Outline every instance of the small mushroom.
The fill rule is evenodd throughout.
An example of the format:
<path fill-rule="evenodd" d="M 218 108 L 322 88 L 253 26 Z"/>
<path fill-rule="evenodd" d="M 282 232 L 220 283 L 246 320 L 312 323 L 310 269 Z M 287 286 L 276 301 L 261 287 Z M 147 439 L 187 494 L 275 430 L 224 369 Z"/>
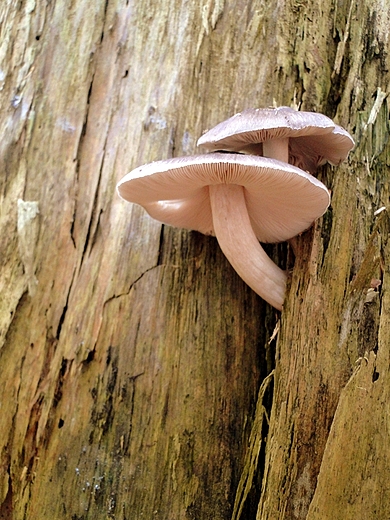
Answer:
<path fill-rule="evenodd" d="M 197 144 L 211 151 L 220 150 L 239 151 L 272 158 L 287 162 L 311 173 L 315 172 L 317 167 L 328 162 L 336 166 L 345 159 L 354 145 L 354 141 L 347 131 L 337 125 L 329 118 L 322 114 L 310 112 L 300 112 L 288 107 L 279 108 L 249 109 L 237 114 L 217 125 L 200 137 Z"/>
<path fill-rule="evenodd" d="M 117 185 L 118 193 L 125 200 L 140 204 L 154 218 L 166 224 L 198 231 L 216 236 L 222 250 L 238 274 L 253 290 L 277 309 L 281 310 L 285 294 L 286 274 L 265 253 L 259 242 L 277 242 L 286 240 L 305 230 L 326 211 L 330 201 L 329 192 L 323 184 L 311 175 L 291 165 L 268 158 L 237 154 L 213 153 L 205 155 L 183 157 L 154 162 L 137 168 L 126 175 Z"/>

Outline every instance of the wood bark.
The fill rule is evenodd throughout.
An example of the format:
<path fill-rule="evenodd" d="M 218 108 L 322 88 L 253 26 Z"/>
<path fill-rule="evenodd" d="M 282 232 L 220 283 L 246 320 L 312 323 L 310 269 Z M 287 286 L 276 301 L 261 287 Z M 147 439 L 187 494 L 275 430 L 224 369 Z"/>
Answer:
<path fill-rule="evenodd" d="M 298 0 L 235 2 L 228 0 L 179 1 L 77 0 L 5 0 L 0 6 L 0 249 L 1 253 L 0 302 L 0 517 L 8 519 L 47 518 L 98 519 L 281 519 L 390 518 L 389 462 L 389 240 L 389 111 L 388 2 L 325 0 L 308 5 Z M 285 305 L 280 317 L 240 280 L 221 253 L 214 238 L 159 225 L 140 208 L 117 199 L 115 183 L 133 167 L 158 159 L 196 153 L 196 141 L 203 131 L 240 110 L 275 104 L 323 112 L 353 133 L 357 145 L 345 165 L 322 168 L 318 175 L 332 191 L 332 208 L 310 230 L 297 238 L 295 260 L 284 245 L 267 249 L 282 267 L 291 268 Z"/>

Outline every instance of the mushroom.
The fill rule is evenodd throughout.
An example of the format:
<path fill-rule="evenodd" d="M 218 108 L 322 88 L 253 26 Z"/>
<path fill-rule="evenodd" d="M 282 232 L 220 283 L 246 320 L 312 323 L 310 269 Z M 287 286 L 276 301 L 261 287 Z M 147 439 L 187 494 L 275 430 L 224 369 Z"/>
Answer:
<path fill-rule="evenodd" d="M 204 155 L 182 157 L 154 162 L 137 168 L 126 175 L 118 184 L 117 189 L 120 196 L 127 201 L 140 204 L 154 218 L 166 224 L 199 231 L 203 233 L 216 236 L 222 250 L 231 264 L 244 281 L 258 294 L 276 308 L 281 310 L 285 294 L 287 273 L 279 268 L 265 253 L 259 242 L 277 242 L 286 240 L 305 230 L 326 211 L 330 201 L 329 192 L 323 184 L 311 175 L 291 165 L 270 158 L 238 154 L 213 153 Z"/>
<path fill-rule="evenodd" d="M 318 166 L 324 164 L 328 161 L 333 165 L 337 165 L 345 159 L 354 145 L 354 141 L 348 132 L 339 126 L 334 124 L 332 120 L 323 114 L 308 112 L 300 112 L 288 107 L 279 108 L 249 109 L 235 115 L 219 124 L 200 137 L 197 144 L 210 151 L 223 150 L 251 153 L 280 160 L 294 165 L 313 174 Z"/>

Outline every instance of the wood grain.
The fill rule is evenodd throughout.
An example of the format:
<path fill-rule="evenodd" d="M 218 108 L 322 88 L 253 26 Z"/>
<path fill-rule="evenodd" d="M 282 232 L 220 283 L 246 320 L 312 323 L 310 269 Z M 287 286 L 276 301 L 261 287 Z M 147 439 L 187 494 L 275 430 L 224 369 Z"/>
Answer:
<path fill-rule="evenodd" d="M 241 518 L 275 519 L 328 518 L 388 518 L 389 489 L 384 483 L 389 460 L 387 352 L 389 332 L 388 212 L 374 213 L 389 204 L 388 5 L 378 1 L 346 2 L 323 0 L 309 6 L 297 0 L 245 2 L 206 0 L 199 4 L 175 0 L 131 2 L 125 0 L 5 1 L 0 4 L 0 368 L 0 517 L 15 520 L 27 518 L 118 519 L 230 519 L 241 475 L 251 475 L 253 486 L 240 504 Z M 132 168 L 149 161 L 196 152 L 196 141 L 202 132 L 242 109 L 276 104 L 323 112 L 353 133 L 357 145 L 348 162 L 337 168 L 325 167 L 318 173 L 332 192 L 332 208 L 312 229 L 297 238 L 295 262 L 284 246 L 266 249 L 279 265 L 293 267 L 277 340 L 269 344 L 277 314 L 243 284 L 222 255 L 214 238 L 161 226 L 138 207 L 122 202 L 115 194 L 115 183 Z M 271 411 L 271 392 L 255 407 L 261 383 L 274 367 L 272 408 L 267 425 L 257 414 Z M 371 301 L 366 301 L 372 278 L 381 281 Z M 36 208 L 20 226 L 21 208 Z M 246 451 L 262 447 L 254 458 Z"/>

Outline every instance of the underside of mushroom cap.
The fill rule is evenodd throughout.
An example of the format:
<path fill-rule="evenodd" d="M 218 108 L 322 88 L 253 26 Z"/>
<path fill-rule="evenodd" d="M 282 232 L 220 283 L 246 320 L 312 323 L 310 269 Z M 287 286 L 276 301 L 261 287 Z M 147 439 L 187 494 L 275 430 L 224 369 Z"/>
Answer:
<path fill-rule="evenodd" d="M 316 136 L 297 137 L 296 139 L 291 139 L 289 145 L 289 162 L 298 167 L 312 172 L 318 167 L 328 162 L 335 166 L 339 165 L 347 156 L 349 152 L 353 147 L 355 143 L 349 133 L 340 126 L 336 125 L 334 129 L 331 133 L 324 135 L 320 139 Z"/>
<path fill-rule="evenodd" d="M 245 199 L 252 226 L 257 238 L 263 242 L 277 242 L 286 240 L 305 230 L 326 211 L 330 201 L 329 192 L 323 184 L 309 174 L 291 165 L 268 158 L 235 154 L 212 153 L 204 155 L 184 157 L 159 161 L 137 168 L 125 176 L 118 184 L 118 193 L 123 199 L 142 205 L 153 218 L 173 226 L 196 230 L 206 234 L 214 234 L 208 186 L 219 184 L 236 184 L 244 187 Z"/>

